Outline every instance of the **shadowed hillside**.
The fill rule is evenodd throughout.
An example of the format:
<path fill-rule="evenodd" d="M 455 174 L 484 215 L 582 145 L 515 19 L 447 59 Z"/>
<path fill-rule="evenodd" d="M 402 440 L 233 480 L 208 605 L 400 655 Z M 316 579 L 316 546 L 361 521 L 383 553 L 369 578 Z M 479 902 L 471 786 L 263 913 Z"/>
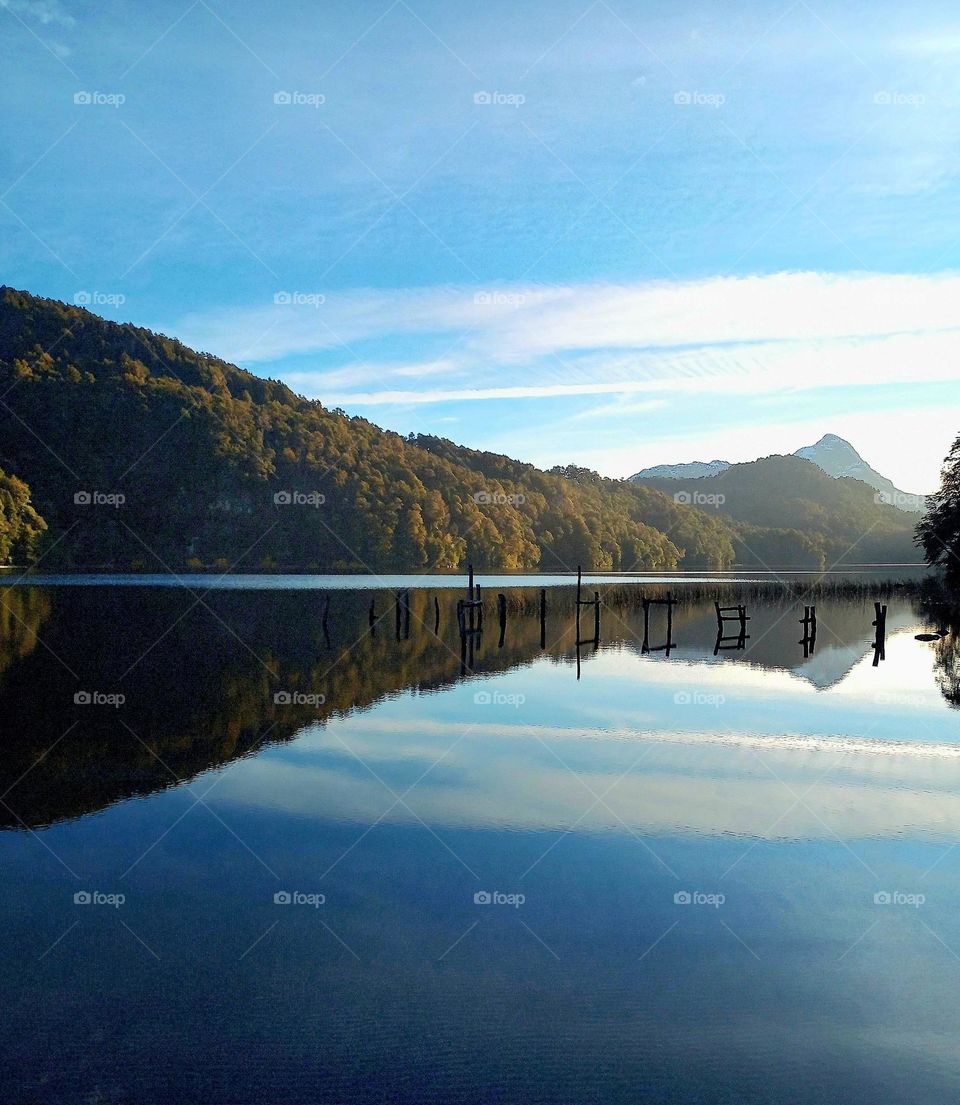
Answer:
<path fill-rule="evenodd" d="M 679 508 L 665 495 L 595 478 L 579 479 L 464 450 L 433 439 L 408 439 L 297 396 L 280 382 L 262 379 L 151 331 L 105 321 L 90 312 L 7 288 L 0 291 L 0 388 L 6 396 L 0 412 L 0 464 L 26 479 L 54 540 L 46 565 L 160 569 L 190 565 L 245 569 L 397 569 L 454 568 L 470 560 L 483 567 L 552 569 L 586 564 L 596 569 L 674 568 L 687 557 L 692 565 L 726 566 L 733 556 L 727 528 L 689 508 Z"/>
<path fill-rule="evenodd" d="M 912 533 L 920 515 L 878 500 L 878 493 L 864 482 L 849 478 L 833 478 L 811 461 L 793 456 L 774 455 L 752 462 L 732 465 L 716 476 L 694 479 L 644 479 L 643 484 L 711 509 L 731 523 L 738 562 L 780 565 L 791 563 L 822 567 L 826 564 L 861 563 L 918 563 L 920 559 Z"/>

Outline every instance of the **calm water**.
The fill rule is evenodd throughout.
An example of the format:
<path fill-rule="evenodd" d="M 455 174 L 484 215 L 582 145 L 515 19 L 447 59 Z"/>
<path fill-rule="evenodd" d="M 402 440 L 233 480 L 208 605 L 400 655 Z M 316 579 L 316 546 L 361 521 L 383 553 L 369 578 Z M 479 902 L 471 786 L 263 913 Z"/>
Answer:
<path fill-rule="evenodd" d="M 484 634 L 461 649 L 453 591 L 413 589 L 409 625 L 387 591 L 340 590 L 330 596 L 306 587 L 267 590 L 33 585 L 0 591 L 2 977 L 7 1028 L 0 1044 L 4 1100 L 31 1102 L 596 1102 L 954 1102 L 960 1092 L 960 847 L 960 668 L 953 638 L 921 643 L 914 634 L 945 628 L 913 598 L 889 598 L 884 655 L 875 652 L 872 600 L 819 598 L 817 646 L 805 659 L 797 604 L 773 584 L 748 591 L 749 641 L 718 650 L 712 597 L 699 585 L 674 586 L 673 647 L 665 653 L 665 613 L 653 607 L 645 653 L 642 611 L 623 605 L 604 610 L 600 643 L 577 647 L 571 590 L 551 588 L 542 646 L 536 591 L 512 587 L 502 640 L 490 585 Z M 593 637 L 593 613 L 582 616 L 581 638 Z"/>

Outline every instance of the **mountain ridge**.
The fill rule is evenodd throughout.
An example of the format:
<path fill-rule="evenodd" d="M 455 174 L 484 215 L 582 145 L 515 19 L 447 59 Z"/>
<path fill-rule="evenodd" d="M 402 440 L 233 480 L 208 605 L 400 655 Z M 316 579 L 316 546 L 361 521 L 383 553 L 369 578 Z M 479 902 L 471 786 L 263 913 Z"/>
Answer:
<path fill-rule="evenodd" d="M 877 501 L 892 505 L 906 512 L 914 513 L 925 509 L 925 497 L 900 490 L 888 479 L 867 463 L 851 443 L 838 435 L 827 432 L 814 444 L 796 449 L 791 455 L 810 461 L 834 478 L 854 478 L 872 487 L 883 497 Z M 654 479 L 676 479 L 709 478 L 729 469 L 732 463 L 722 460 L 715 460 L 708 462 L 683 462 L 675 464 L 662 464 L 646 468 L 629 477 L 629 481 L 642 482 Z"/>
<path fill-rule="evenodd" d="M 272 571 L 452 571 L 470 562 L 482 569 L 645 570 L 791 564 L 819 568 L 845 557 L 862 533 L 874 534 L 858 548 L 861 561 L 893 562 L 910 558 L 910 516 L 873 500 L 873 492 L 858 480 L 830 478 L 811 462 L 789 457 L 735 466 L 707 479 L 635 481 L 609 479 L 575 464 L 546 470 L 430 435 L 398 434 L 295 394 L 290 388 L 143 328 L 105 320 L 82 308 L 0 287 L 0 468 L 20 483 L 22 532 L 38 544 L 45 530 L 44 566 L 58 569 Z M 715 500 L 699 498 L 713 484 Z M 785 460 L 801 472 L 780 470 Z"/>

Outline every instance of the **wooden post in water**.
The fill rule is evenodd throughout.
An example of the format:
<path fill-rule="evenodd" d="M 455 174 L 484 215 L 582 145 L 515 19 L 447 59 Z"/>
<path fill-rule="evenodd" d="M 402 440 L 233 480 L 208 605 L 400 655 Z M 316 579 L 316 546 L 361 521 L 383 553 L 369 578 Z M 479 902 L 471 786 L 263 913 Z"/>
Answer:
<path fill-rule="evenodd" d="M 439 635 L 440 618 L 440 606 L 438 597 L 434 596 L 435 622 L 434 631 L 436 635 Z"/>
<path fill-rule="evenodd" d="M 817 630 L 816 608 L 814 605 L 804 606 L 804 615 L 801 620 L 801 624 L 803 629 L 803 637 L 799 643 L 803 646 L 805 660 L 815 650 Z"/>
<path fill-rule="evenodd" d="M 371 599 L 368 616 L 368 623 L 371 629 L 375 629 L 376 620 L 375 601 L 375 597 Z"/>
<path fill-rule="evenodd" d="M 678 600 L 673 599 L 671 592 L 667 592 L 666 597 L 661 599 L 643 598 L 644 628 L 641 652 L 645 654 L 650 652 L 663 651 L 668 658 L 674 645 L 672 634 L 673 607 Z M 650 647 L 649 642 L 649 621 L 650 609 L 655 606 L 665 606 L 667 611 L 666 641 L 663 646 Z"/>
<path fill-rule="evenodd" d="M 580 613 L 583 606 L 594 606 L 594 635 L 592 642 L 596 650 L 599 643 L 600 619 L 600 595 L 598 591 L 593 592 L 593 599 L 587 600 L 582 598 L 582 569 L 578 564 L 578 577 L 576 607 L 576 641 L 581 642 L 580 623 Z"/>
<path fill-rule="evenodd" d="M 539 612 L 540 624 L 540 646 L 542 650 L 545 649 L 545 625 L 546 603 L 546 589 L 541 587 L 540 594 Z"/>
<path fill-rule="evenodd" d="M 396 640 L 400 642 L 401 636 L 401 621 L 402 617 L 401 600 L 401 592 L 397 590 L 395 600 L 395 632 Z"/>
<path fill-rule="evenodd" d="M 872 666 L 877 667 L 881 660 L 885 660 L 885 625 L 887 610 L 887 606 L 876 600 L 875 604 L 875 619 L 872 624 L 876 628 L 874 646 L 874 657 Z"/>

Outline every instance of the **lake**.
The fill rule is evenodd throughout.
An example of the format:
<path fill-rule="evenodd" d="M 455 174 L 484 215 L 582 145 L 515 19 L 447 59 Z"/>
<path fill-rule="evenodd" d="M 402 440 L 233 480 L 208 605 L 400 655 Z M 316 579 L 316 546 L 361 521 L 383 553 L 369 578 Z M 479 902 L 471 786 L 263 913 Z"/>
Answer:
<path fill-rule="evenodd" d="M 578 619 L 569 578 L 550 579 L 541 626 L 539 578 L 483 577 L 484 631 L 460 636 L 456 610 L 462 580 L 390 577 L 380 589 L 333 581 L 181 579 L 33 578 L 4 588 L 0 600 L 0 702 L 5 750 L 0 775 L 0 859 L 4 875 L 0 972 L 8 1025 L 0 1047 L 5 1100 L 22 1102 L 437 1102 L 809 1103 L 954 1101 L 960 1093 L 960 896 L 960 656 L 947 611 L 923 593 L 882 586 L 873 576 L 814 595 L 756 573 L 741 577 L 596 580 L 604 600 L 598 641 L 591 607 Z M 747 607 L 744 640 L 734 620 L 719 642 L 714 602 Z M 817 640 L 802 642 L 804 605 L 816 602 Z M 874 599 L 887 604 L 884 638 L 876 640 Z M 639 603 L 673 590 L 669 639 L 665 606 Z M 498 619 L 497 590 L 506 593 L 506 622 Z"/>

